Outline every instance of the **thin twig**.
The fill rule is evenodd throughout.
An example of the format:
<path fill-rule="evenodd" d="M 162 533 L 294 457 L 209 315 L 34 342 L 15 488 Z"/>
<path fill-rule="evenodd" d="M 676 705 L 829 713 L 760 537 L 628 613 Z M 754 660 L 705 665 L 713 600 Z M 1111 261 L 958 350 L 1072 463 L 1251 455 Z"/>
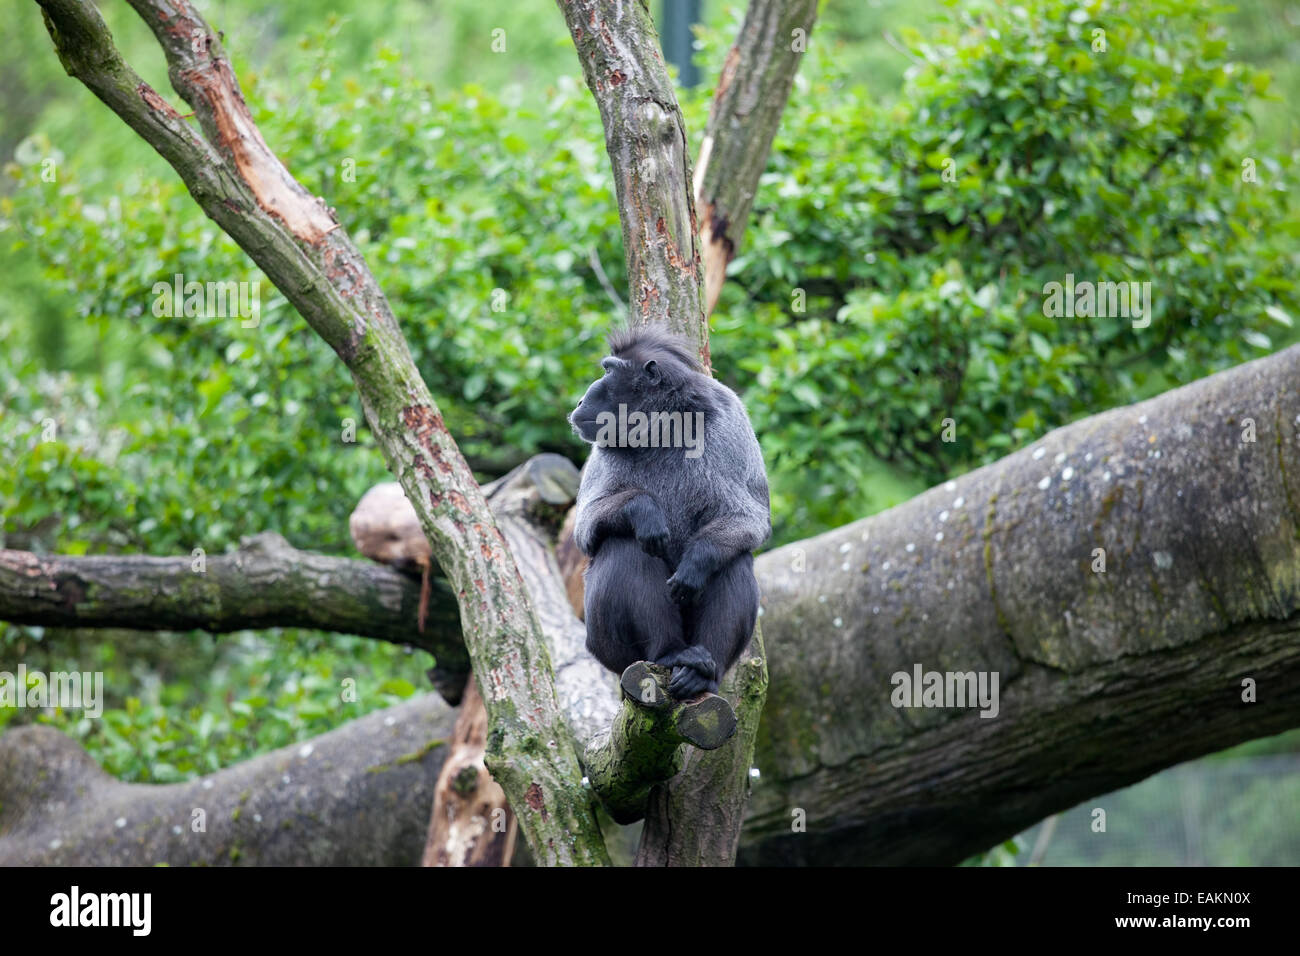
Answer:
<path fill-rule="evenodd" d="M 626 317 L 630 315 L 627 304 L 619 297 L 610 280 L 604 270 L 596 249 L 592 247 L 589 251 L 589 261 L 603 289 L 620 313 Z"/>

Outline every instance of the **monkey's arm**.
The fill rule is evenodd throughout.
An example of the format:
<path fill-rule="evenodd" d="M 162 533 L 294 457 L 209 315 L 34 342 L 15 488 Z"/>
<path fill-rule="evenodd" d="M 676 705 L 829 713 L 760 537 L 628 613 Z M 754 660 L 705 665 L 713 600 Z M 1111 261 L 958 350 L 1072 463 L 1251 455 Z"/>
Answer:
<path fill-rule="evenodd" d="M 674 601 L 681 604 L 693 603 L 713 575 L 739 555 L 752 552 L 763 544 L 771 534 L 767 481 L 761 476 L 750 484 L 749 495 L 743 498 L 735 509 L 717 517 L 700 528 L 687 544 L 675 572 L 668 582 L 669 594 Z"/>
<path fill-rule="evenodd" d="M 609 537 L 634 537 L 647 553 L 667 560 L 669 531 L 665 515 L 654 498 L 639 488 L 621 490 L 582 504 L 575 527 L 574 536 L 579 549 L 590 558 L 594 556 L 603 540 Z"/>

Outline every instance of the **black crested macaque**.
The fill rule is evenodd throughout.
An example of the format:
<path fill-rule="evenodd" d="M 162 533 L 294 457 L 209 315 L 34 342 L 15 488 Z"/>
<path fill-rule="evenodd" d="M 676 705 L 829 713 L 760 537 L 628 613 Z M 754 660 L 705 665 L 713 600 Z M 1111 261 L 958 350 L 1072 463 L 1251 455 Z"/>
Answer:
<path fill-rule="evenodd" d="M 660 328 L 645 326 L 611 335 L 611 354 L 600 362 L 606 373 L 590 386 L 569 419 L 578 435 L 594 445 L 578 493 L 575 541 L 590 561 L 585 577 L 586 647 L 603 665 L 617 673 L 641 659 L 672 668 L 668 693 L 679 700 L 717 691 L 719 681 L 745 650 L 754 629 L 760 599 L 751 555 L 771 534 L 769 493 L 760 447 L 741 401 L 731 390 L 702 371 L 689 342 Z"/>

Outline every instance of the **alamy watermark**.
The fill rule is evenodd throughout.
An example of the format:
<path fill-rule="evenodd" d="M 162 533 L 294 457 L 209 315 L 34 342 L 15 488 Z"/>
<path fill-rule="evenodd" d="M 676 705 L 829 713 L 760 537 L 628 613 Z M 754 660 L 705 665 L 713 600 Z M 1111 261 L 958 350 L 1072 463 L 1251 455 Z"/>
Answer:
<path fill-rule="evenodd" d="M 134 936 L 148 936 L 151 931 L 151 892 L 98 893 L 81 891 L 79 885 L 72 885 L 68 893 L 57 893 L 51 896 L 50 925 L 54 927 L 110 927 L 130 928 Z"/>
<path fill-rule="evenodd" d="M 890 677 L 894 688 L 891 694 L 891 703 L 895 708 L 922 707 L 947 708 L 967 708 L 980 707 L 980 717 L 995 718 L 999 711 L 999 672 L 950 672 L 924 671 L 922 665 L 916 663 L 911 674 L 905 671 L 897 671 Z"/>
<path fill-rule="evenodd" d="M 703 453 L 704 431 L 704 412 L 657 411 L 648 413 L 638 410 L 629 412 L 625 403 L 619 403 L 617 415 L 611 411 L 603 411 L 596 418 L 598 430 L 594 444 L 603 447 L 638 448 L 686 448 L 685 457 L 689 459 L 698 458 Z"/>
<path fill-rule="evenodd" d="M 43 709 L 49 708 L 82 709 L 86 717 L 97 718 L 103 714 L 103 672 L 67 672 L 57 671 L 47 674 L 38 670 L 28 671 L 25 665 L 19 664 L 16 674 L 8 671 L 0 671 L 0 707 Z"/>
<path fill-rule="evenodd" d="M 151 289 L 155 299 L 152 310 L 156 317 L 239 317 L 243 328 L 256 328 L 260 323 L 260 282 L 215 281 L 201 282 L 193 280 L 186 282 L 183 274 L 176 273 L 171 283 L 158 281 Z"/>
<path fill-rule="evenodd" d="M 1097 282 L 1085 281 L 1076 283 L 1073 273 L 1066 273 L 1065 282 L 1048 282 L 1043 287 L 1043 314 L 1048 317 L 1057 318 L 1115 317 L 1132 319 L 1133 329 L 1143 329 L 1150 326 L 1152 317 L 1152 283 L 1148 281 Z"/>

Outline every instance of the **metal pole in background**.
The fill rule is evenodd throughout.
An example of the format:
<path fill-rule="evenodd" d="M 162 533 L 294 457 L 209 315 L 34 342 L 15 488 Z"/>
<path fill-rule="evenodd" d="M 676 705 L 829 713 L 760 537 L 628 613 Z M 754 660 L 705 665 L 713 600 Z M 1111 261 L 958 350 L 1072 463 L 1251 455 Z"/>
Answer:
<path fill-rule="evenodd" d="M 660 32 L 663 51 L 666 60 L 678 68 L 680 84 L 686 88 L 693 88 L 699 83 L 699 71 L 693 61 L 693 43 L 692 26 L 700 21 L 701 0 L 662 0 L 661 7 Z"/>

